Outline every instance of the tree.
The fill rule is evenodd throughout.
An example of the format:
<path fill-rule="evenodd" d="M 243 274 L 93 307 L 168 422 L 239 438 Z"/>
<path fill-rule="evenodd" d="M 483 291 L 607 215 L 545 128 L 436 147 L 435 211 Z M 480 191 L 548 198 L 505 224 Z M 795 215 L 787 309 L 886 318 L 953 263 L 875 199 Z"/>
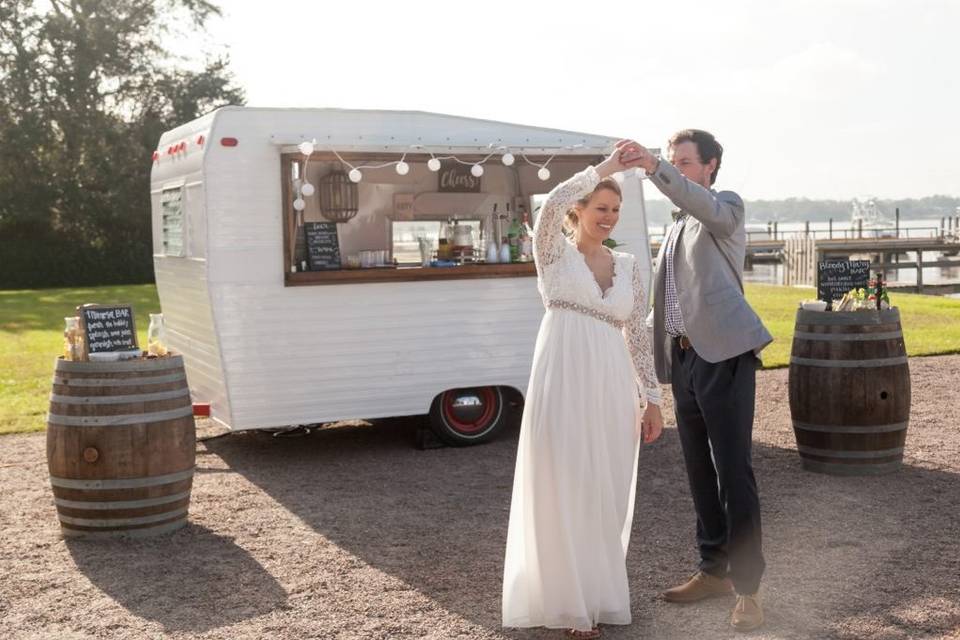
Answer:
<path fill-rule="evenodd" d="M 32 0 L 6 0 L 0 4 L 0 287 L 95 284 L 152 281 L 149 182 L 151 155 L 162 132 L 220 106 L 244 103 L 243 91 L 233 85 L 226 58 L 205 59 L 200 70 L 188 69 L 159 43 L 175 30 L 201 31 L 209 18 L 220 13 L 214 4 L 201 0 L 52 0 L 40 6 Z"/>

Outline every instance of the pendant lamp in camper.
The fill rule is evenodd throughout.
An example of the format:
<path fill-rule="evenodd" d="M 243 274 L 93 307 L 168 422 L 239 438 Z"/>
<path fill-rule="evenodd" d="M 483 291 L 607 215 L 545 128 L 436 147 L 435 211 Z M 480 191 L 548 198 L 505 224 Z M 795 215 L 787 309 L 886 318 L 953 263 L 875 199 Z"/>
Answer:
<path fill-rule="evenodd" d="M 334 170 L 320 180 L 318 190 L 320 209 L 321 215 L 326 219 L 333 222 L 347 222 L 357 214 L 359 207 L 358 187 L 355 181 L 351 180 L 344 171 Z"/>

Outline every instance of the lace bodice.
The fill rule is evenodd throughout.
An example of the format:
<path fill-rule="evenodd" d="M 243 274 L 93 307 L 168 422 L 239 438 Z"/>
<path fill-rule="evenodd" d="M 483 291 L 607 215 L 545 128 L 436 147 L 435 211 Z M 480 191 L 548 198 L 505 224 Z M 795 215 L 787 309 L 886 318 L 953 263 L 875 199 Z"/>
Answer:
<path fill-rule="evenodd" d="M 538 287 L 545 304 L 559 300 L 593 310 L 599 315 L 612 317 L 623 323 L 623 335 L 635 368 L 638 385 L 645 390 L 648 400 L 659 405 L 660 396 L 654 368 L 651 341 L 646 324 L 645 293 L 645 280 L 632 254 L 611 251 L 614 261 L 614 272 L 611 286 L 605 292 L 601 289 L 581 252 L 563 233 L 562 228 L 565 215 L 578 199 L 591 192 L 600 180 L 596 170 L 591 166 L 557 186 L 551 191 L 541 209 L 534 226 L 533 250 L 537 269 Z"/>

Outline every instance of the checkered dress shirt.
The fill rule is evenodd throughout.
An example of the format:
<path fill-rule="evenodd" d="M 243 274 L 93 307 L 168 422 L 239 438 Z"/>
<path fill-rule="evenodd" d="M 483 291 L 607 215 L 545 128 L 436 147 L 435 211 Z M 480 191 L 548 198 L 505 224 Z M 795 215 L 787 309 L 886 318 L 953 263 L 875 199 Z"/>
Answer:
<path fill-rule="evenodd" d="M 680 309 L 676 285 L 673 260 L 676 241 L 685 223 L 686 216 L 681 214 L 676 220 L 669 233 L 664 250 L 663 258 L 666 262 L 665 299 L 665 328 L 667 333 L 672 336 L 686 335 L 686 331 Z"/>

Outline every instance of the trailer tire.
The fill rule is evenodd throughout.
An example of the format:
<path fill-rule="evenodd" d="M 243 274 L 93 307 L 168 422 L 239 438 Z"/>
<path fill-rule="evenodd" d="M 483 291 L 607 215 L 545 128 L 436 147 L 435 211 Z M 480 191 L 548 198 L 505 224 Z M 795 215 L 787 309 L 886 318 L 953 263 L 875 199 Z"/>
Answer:
<path fill-rule="evenodd" d="M 501 387 L 495 386 L 447 389 L 433 400 L 429 413 L 431 428 L 444 443 L 455 446 L 465 446 L 487 442 L 493 438 L 505 425 L 510 419 L 506 399 Z"/>

